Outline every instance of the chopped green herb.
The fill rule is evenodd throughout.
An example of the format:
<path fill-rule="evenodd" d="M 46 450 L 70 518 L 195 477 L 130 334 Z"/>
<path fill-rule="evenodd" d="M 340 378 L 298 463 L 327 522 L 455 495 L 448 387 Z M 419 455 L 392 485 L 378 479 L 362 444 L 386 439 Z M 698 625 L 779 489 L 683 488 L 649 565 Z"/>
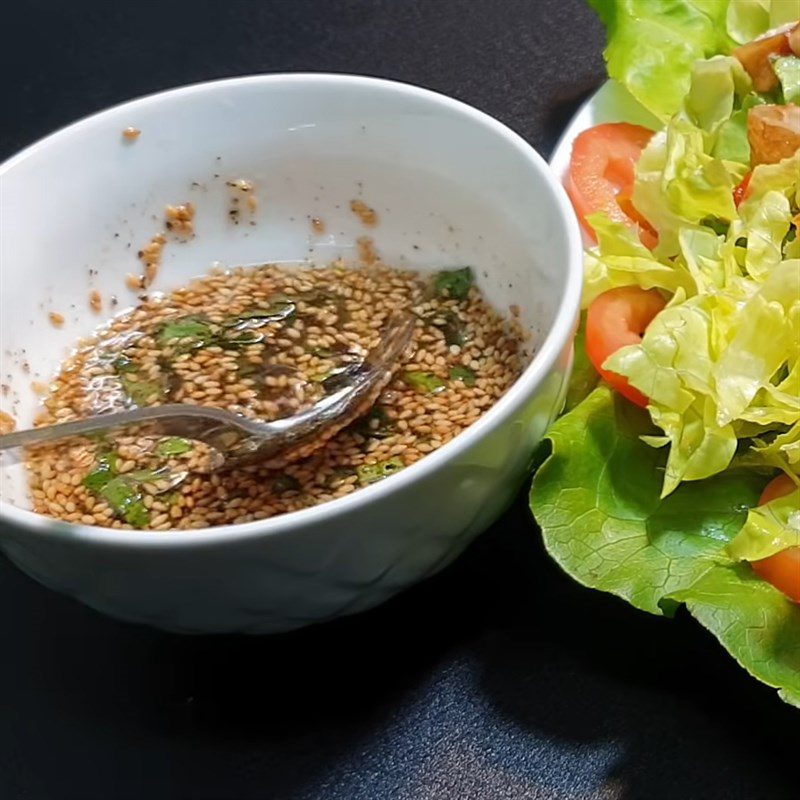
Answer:
<path fill-rule="evenodd" d="M 138 371 L 138 366 L 131 359 L 124 355 L 118 355 L 112 363 L 113 370 L 119 374 Z"/>
<path fill-rule="evenodd" d="M 158 341 L 162 344 L 168 344 L 174 341 L 185 339 L 192 340 L 188 343 L 191 349 L 206 346 L 213 337 L 213 331 L 209 322 L 202 315 L 189 315 L 162 324 L 157 331 Z"/>
<path fill-rule="evenodd" d="M 473 387 L 476 383 L 476 375 L 474 371 L 467 367 L 461 366 L 454 366 L 449 371 L 449 376 L 451 380 L 459 380 L 463 382 L 466 387 Z"/>
<path fill-rule="evenodd" d="M 100 491 L 116 474 L 119 456 L 115 453 L 109 453 L 100 457 L 96 468 L 83 479 L 83 485 L 91 491 L 96 492 Z"/>
<path fill-rule="evenodd" d="M 136 483 L 130 477 L 122 475 L 113 478 L 100 489 L 98 493 L 123 520 L 134 527 L 139 528 L 145 527 L 149 520 L 149 513 L 144 503 L 141 491 Z"/>
<path fill-rule="evenodd" d="M 362 485 L 368 485 L 379 481 L 403 469 L 405 465 L 399 457 L 395 457 L 370 465 L 362 465 L 356 468 L 356 473 Z"/>
<path fill-rule="evenodd" d="M 450 270 L 444 270 L 439 272 L 434 276 L 433 287 L 436 296 L 462 300 L 468 296 L 469 290 L 473 283 L 473 273 L 471 267 L 465 267 L 460 269 Z"/>
<path fill-rule="evenodd" d="M 300 491 L 300 483 L 295 477 L 284 473 L 275 478 L 272 485 L 272 488 L 275 493 L 280 494 L 291 491 Z"/>
<path fill-rule="evenodd" d="M 443 391 L 446 387 L 445 382 L 439 377 L 432 373 L 420 371 L 410 371 L 404 373 L 402 378 L 405 383 L 420 392 L 434 394 Z"/>
<path fill-rule="evenodd" d="M 192 450 L 193 446 L 189 440 L 179 437 L 171 437 L 161 441 L 156 448 L 157 455 L 164 457 L 183 454 Z"/>
<path fill-rule="evenodd" d="M 170 506 L 174 506 L 179 502 L 180 496 L 180 492 L 176 491 L 172 491 L 161 495 L 161 500 Z"/>
<path fill-rule="evenodd" d="M 123 373 L 120 377 L 123 390 L 129 399 L 137 406 L 144 406 L 149 404 L 148 401 L 155 401 L 163 399 L 166 393 L 165 386 L 162 381 L 154 380 L 137 380 L 132 373 Z"/>

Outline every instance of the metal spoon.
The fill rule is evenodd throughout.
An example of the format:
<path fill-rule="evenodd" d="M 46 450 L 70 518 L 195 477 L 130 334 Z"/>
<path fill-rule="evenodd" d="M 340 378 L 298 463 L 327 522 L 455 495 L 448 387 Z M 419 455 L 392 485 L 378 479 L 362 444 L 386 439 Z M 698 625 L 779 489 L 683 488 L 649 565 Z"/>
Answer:
<path fill-rule="evenodd" d="M 415 318 L 408 312 L 392 316 L 383 332 L 380 343 L 367 353 L 362 363 L 336 377 L 341 386 L 311 407 L 292 416 L 268 422 L 254 421 L 222 409 L 184 404 L 168 404 L 94 416 L 85 419 L 0 435 L 0 451 L 71 438 L 77 436 L 136 426 L 137 433 L 145 427 L 147 435 L 179 436 L 205 442 L 219 455 L 210 469 L 230 468 L 258 462 L 271 467 L 278 467 L 311 454 L 342 429 L 369 410 L 391 378 L 398 361 L 411 341 Z"/>

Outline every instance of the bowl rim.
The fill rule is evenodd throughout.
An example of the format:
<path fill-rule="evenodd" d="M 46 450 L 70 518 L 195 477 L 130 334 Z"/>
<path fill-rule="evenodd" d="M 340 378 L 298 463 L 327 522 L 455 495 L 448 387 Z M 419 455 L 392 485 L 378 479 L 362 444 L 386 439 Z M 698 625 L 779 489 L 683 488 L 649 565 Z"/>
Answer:
<path fill-rule="evenodd" d="M 502 397 L 475 422 L 441 447 L 391 478 L 327 502 L 261 520 L 185 530 L 170 529 L 163 531 L 118 529 L 64 522 L 0 500 L 0 520 L 43 536 L 55 536 L 110 547 L 143 547 L 208 546 L 258 537 L 279 535 L 349 513 L 425 479 L 459 452 L 467 449 L 513 414 L 541 384 L 572 337 L 579 310 L 582 285 L 582 241 L 577 221 L 563 186 L 542 156 L 519 134 L 492 116 L 464 102 L 435 91 L 408 83 L 382 78 L 342 73 L 288 72 L 249 75 L 198 82 L 152 93 L 108 107 L 61 128 L 30 145 L 0 164 L 0 177 L 24 161 L 57 142 L 83 132 L 116 116 L 128 115 L 131 110 L 167 102 L 175 98 L 249 85 L 294 85 L 316 83 L 354 87 L 372 87 L 402 96 L 415 98 L 457 113 L 470 122 L 483 126 L 521 154 L 551 189 L 564 226 L 567 242 L 566 275 L 561 299 L 549 328 L 529 364 Z"/>

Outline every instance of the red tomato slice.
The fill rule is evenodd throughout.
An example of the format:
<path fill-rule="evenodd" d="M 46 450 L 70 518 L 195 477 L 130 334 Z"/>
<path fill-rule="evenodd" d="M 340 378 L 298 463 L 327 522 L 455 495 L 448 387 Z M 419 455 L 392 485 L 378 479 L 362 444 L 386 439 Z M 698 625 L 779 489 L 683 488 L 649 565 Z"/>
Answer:
<path fill-rule="evenodd" d="M 632 204 L 631 199 L 635 175 L 635 165 L 654 132 L 644 127 L 627 123 L 606 123 L 591 128 L 581 133 L 574 141 L 566 188 L 586 232 L 595 240 L 595 235 L 586 218 L 594 213 L 605 212 L 612 221 L 620 222 L 630 227 L 638 227 L 641 241 L 651 249 L 657 242 L 657 234 Z"/>
<path fill-rule="evenodd" d="M 746 174 L 739 185 L 734 189 L 733 196 L 736 207 L 738 208 L 741 203 L 746 199 L 747 192 L 749 188 L 750 181 L 752 177 L 752 171 Z"/>
<path fill-rule="evenodd" d="M 754 562 L 750 565 L 758 575 L 778 589 L 795 602 L 800 603 L 800 547 L 792 547 L 767 558 Z M 788 494 L 796 488 L 796 484 L 787 475 L 783 474 L 772 481 L 767 485 L 759 500 L 759 505 L 765 504 L 777 498 Z"/>
<path fill-rule="evenodd" d="M 629 384 L 627 378 L 604 369 L 602 365 L 611 355 L 624 346 L 640 343 L 647 327 L 655 316 L 664 308 L 666 302 L 656 289 L 645 290 L 634 285 L 612 289 L 598 296 L 589 306 L 586 321 L 586 348 L 588 357 L 602 378 L 627 399 L 642 407 L 646 407 L 649 401 L 643 394 Z"/>

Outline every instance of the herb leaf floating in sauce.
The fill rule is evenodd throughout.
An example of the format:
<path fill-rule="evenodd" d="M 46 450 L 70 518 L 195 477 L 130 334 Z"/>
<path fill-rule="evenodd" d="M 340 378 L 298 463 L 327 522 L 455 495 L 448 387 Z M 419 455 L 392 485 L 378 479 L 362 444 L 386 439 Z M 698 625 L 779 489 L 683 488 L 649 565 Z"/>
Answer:
<path fill-rule="evenodd" d="M 127 398 L 137 406 L 144 406 L 163 399 L 167 393 L 167 386 L 164 378 L 152 379 L 142 379 L 139 375 L 139 366 L 132 360 L 123 354 L 114 359 L 112 365 L 119 378 L 122 389 Z"/>
<path fill-rule="evenodd" d="M 467 367 L 463 366 L 454 366 L 449 371 L 449 376 L 451 380 L 458 380 L 464 383 L 465 386 L 472 387 L 476 385 L 476 375 L 474 371 Z"/>
<path fill-rule="evenodd" d="M 443 391 L 446 387 L 445 382 L 439 377 L 431 373 L 420 371 L 411 371 L 403 373 L 402 379 L 405 383 L 420 392 L 425 393 L 434 394 Z"/>
<path fill-rule="evenodd" d="M 462 300 L 467 298 L 469 290 L 473 283 L 474 277 L 471 267 L 463 267 L 463 268 L 452 270 L 444 270 L 435 274 L 433 281 L 433 287 L 435 295 L 441 297 L 448 297 L 453 299 Z"/>
<path fill-rule="evenodd" d="M 129 373 L 124 373 L 119 377 L 124 391 L 127 396 L 135 405 L 140 406 L 149 405 L 164 398 L 166 391 L 163 381 L 155 380 L 145 380 L 139 379 L 132 371 Z"/>
<path fill-rule="evenodd" d="M 117 356 L 112 363 L 113 368 L 117 374 L 123 374 L 129 372 L 138 372 L 138 366 L 129 358 L 123 354 Z"/>
<path fill-rule="evenodd" d="M 188 315 L 162 324 L 157 332 L 158 342 L 163 346 L 172 347 L 177 341 L 179 354 L 206 347 L 218 346 L 224 349 L 234 349 L 260 343 L 264 340 L 265 334 L 257 330 L 272 322 L 283 321 L 288 324 L 294 319 L 296 312 L 296 304 L 290 300 L 282 298 L 273 301 L 265 308 L 252 309 L 230 317 L 217 326 L 201 315 Z"/>
<path fill-rule="evenodd" d="M 149 521 L 149 514 L 144 504 L 141 490 L 133 477 L 117 474 L 117 469 L 119 458 L 115 452 L 101 456 L 95 469 L 84 478 L 83 482 L 84 486 L 105 501 L 114 512 L 126 522 L 134 527 L 139 528 L 145 527 Z"/>
<path fill-rule="evenodd" d="M 371 465 L 362 465 L 356 468 L 356 473 L 362 485 L 368 485 L 379 481 L 399 471 L 405 467 L 404 462 L 398 457 L 394 457 Z"/>
<path fill-rule="evenodd" d="M 166 345 L 178 340 L 190 340 L 186 344 L 191 349 L 208 345 L 213 336 L 213 331 L 208 320 L 200 315 L 188 315 L 172 321 L 167 321 L 160 326 L 157 335 L 160 344 Z"/>
<path fill-rule="evenodd" d="M 119 456 L 115 453 L 108 453 L 99 458 L 96 468 L 83 479 L 83 485 L 91 491 L 96 492 L 103 488 L 116 474 Z"/>
<path fill-rule="evenodd" d="M 149 513 L 143 501 L 143 495 L 139 486 L 136 482 L 125 476 L 118 476 L 113 478 L 100 489 L 98 493 L 119 516 L 126 522 L 136 528 L 143 528 L 149 523 Z"/>
<path fill-rule="evenodd" d="M 189 440 L 179 437 L 171 437 L 161 441 L 156 448 L 156 452 L 158 456 L 165 457 L 187 453 L 193 449 L 193 446 Z"/>

